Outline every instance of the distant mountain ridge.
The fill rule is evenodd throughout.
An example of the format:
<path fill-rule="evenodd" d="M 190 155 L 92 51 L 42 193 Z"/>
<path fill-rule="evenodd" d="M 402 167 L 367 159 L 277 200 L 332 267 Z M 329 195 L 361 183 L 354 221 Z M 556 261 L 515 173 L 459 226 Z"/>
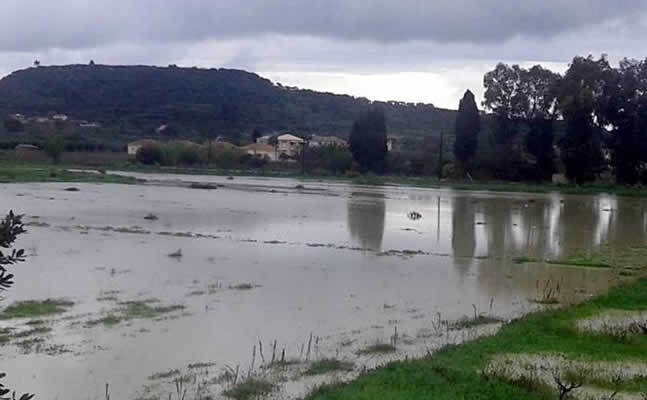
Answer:
<path fill-rule="evenodd" d="M 286 87 L 252 73 L 240 70 L 141 66 L 68 65 L 35 67 L 17 71 L 0 80 L 0 111 L 6 113 L 41 114 L 51 112 L 64 113 L 73 118 L 99 122 L 116 126 L 125 124 L 140 128 L 149 128 L 170 122 L 188 128 L 225 132 L 250 132 L 257 127 L 263 131 L 290 130 L 307 134 L 347 135 L 357 114 L 374 104 L 384 108 L 387 117 L 389 134 L 407 136 L 424 136 L 452 130 L 456 111 L 439 109 L 430 104 L 417 104 L 397 102 L 372 102 L 367 99 Z"/>

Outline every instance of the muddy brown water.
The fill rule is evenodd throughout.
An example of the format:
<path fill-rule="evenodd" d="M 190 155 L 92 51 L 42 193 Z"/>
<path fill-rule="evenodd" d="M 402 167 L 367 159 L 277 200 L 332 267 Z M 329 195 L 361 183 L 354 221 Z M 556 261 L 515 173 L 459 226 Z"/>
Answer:
<path fill-rule="evenodd" d="M 531 301 L 546 282 L 560 282 L 562 297 L 581 298 L 604 292 L 615 279 L 609 270 L 556 268 L 541 264 L 515 265 L 516 255 L 557 260 L 578 251 L 593 252 L 601 246 L 615 248 L 646 245 L 647 201 L 609 196 L 578 196 L 463 192 L 396 187 L 381 188 L 280 179 L 236 178 L 130 174 L 156 182 L 144 185 L 48 184 L 0 185 L 2 209 L 25 213 L 29 231 L 17 243 L 29 254 L 27 262 L 16 268 L 16 286 L 6 293 L 2 305 L 29 299 L 66 298 L 76 303 L 67 313 L 51 317 L 47 323 L 54 329 L 39 349 L 25 350 L 11 344 L 1 346 L 0 369 L 9 373 L 6 384 L 37 393 L 40 399 L 102 399 L 108 382 L 112 398 L 131 399 L 167 390 L 148 376 L 173 369 L 185 370 L 190 363 L 214 362 L 218 369 L 239 364 L 243 370 L 251 363 L 252 346 L 263 341 L 267 359 L 274 339 L 289 357 L 300 357 L 311 332 L 317 339 L 310 358 L 338 356 L 371 367 L 379 364 L 379 358 L 355 356 L 356 351 L 370 344 L 389 341 L 395 326 L 403 339 L 397 356 L 416 356 L 439 343 L 428 333 L 437 317 L 453 321 L 477 311 L 509 319 L 539 307 Z M 135 319 L 113 326 L 87 326 L 86 322 L 108 315 L 118 307 L 115 302 L 96 300 L 107 293 L 121 301 L 157 298 L 161 305 L 185 305 L 185 311 L 169 314 L 165 320 Z M 181 186 L 187 182 L 207 182 L 225 185 L 215 190 L 199 190 Z M 25 320 L 0 321 L 0 327 L 23 327 Z M 229 289 L 241 283 L 252 283 L 252 290 Z M 408 217 L 412 210 L 423 215 L 417 221 Z M 182 258 L 167 256 L 181 248 Z M 69 186 L 79 187 L 78 193 L 63 190 Z M 150 212 L 158 216 L 157 220 L 144 219 Z"/>

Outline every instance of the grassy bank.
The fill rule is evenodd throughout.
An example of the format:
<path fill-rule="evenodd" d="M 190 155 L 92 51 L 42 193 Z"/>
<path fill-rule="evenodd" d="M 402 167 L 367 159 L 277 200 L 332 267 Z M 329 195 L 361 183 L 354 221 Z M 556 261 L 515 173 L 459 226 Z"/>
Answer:
<path fill-rule="evenodd" d="M 614 362 L 630 363 L 647 366 L 647 333 L 639 329 L 625 328 L 586 331 L 580 327 L 579 322 L 612 311 L 636 319 L 637 312 L 647 311 L 647 278 L 628 285 L 612 289 L 609 294 L 585 303 L 563 309 L 532 314 L 503 327 L 498 334 L 463 345 L 447 347 L 424 359 L 393 363 L 383 368 L 363 374 L 353 382 L 320 388 L 306 398 L 310 400 L 381 399 L 401 400 L 430 399 L 559 399 L 558 381 L 565 385 L 583 386 L 570 393 L 576 397 L 602 399 L 604 390 L 632 393 L 639 397 L 647 393 L 647 378 L 643 375 L 631 376 L 629 367 L 618 369 Z M 587 372 L 582 365 L 596 365 L 603 370 L 609 364 L 608 374 Z M 525 361 L 517 365 L 515 359 L 540 360 L 534 371 L 532 361 Z M 503 357 L 505 368 L 494 367 Z M 550 373 L 549 379 L 541 379 L 542 374 Z M 583 394 L 597 392 L 601 393 L 590 397 Z M 560 360 L 557 367 L 554 359 Z"/>
<path fill-rule="evenodd" d="M 129 184 L 136 183 L 136 180 L 132 178 L 101 173 L 79 172 L 73 172 L 61 167 L 52 167 L 0 164 L 0 183 L 29 183 L 52 182 L 83 183 L 114 183 Z"/>

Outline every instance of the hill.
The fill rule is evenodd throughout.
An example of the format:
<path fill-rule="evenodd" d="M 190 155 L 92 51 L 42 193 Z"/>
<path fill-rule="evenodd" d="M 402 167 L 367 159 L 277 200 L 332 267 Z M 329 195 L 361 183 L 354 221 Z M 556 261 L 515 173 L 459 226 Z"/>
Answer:
<path fill-rule="evenodd" d="M 69 65 L 29 68 L 17 71 L 0 80 L 0 112 L 36 115 L 53 112 L 64 113 L 75 119 L 97 121 L 104 125 L 132 129 L 151 129 L 162 124 L 176 124 L 180 130 L 208 131 L 217 134 L 234 134 L 259 128 L 263 131 L 294 130 L 299 133 L 313 133 L 346 136 L 356 115 L 373 104 L 384 107 L 388 122 L 389 135 L 420 136 L 439 133 L 440 129 L 452 130 L 456 111 L 439 109 L 429 104 L 417 104 L 397 102 L 372 102 L 368 99 L 297 89 L 276 84 L 255 74 L 240 70 L 137 66 Z"/>

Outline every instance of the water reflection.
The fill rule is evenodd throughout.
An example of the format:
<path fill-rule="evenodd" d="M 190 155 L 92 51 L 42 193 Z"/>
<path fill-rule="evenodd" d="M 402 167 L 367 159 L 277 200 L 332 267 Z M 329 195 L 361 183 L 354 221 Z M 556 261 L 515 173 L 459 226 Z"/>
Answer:
<path fill-rule="evenodd" d="M 376 251 L 382 251 L 385 226 L 386 208 L 385 196 L 384 193 L 374 192 L 369 193 L 359 192 L 353 192 L 350 197 L 347 204 L 348 212 L 348 229 L 350 234 L 351 240 L 355 246 Z"/>

